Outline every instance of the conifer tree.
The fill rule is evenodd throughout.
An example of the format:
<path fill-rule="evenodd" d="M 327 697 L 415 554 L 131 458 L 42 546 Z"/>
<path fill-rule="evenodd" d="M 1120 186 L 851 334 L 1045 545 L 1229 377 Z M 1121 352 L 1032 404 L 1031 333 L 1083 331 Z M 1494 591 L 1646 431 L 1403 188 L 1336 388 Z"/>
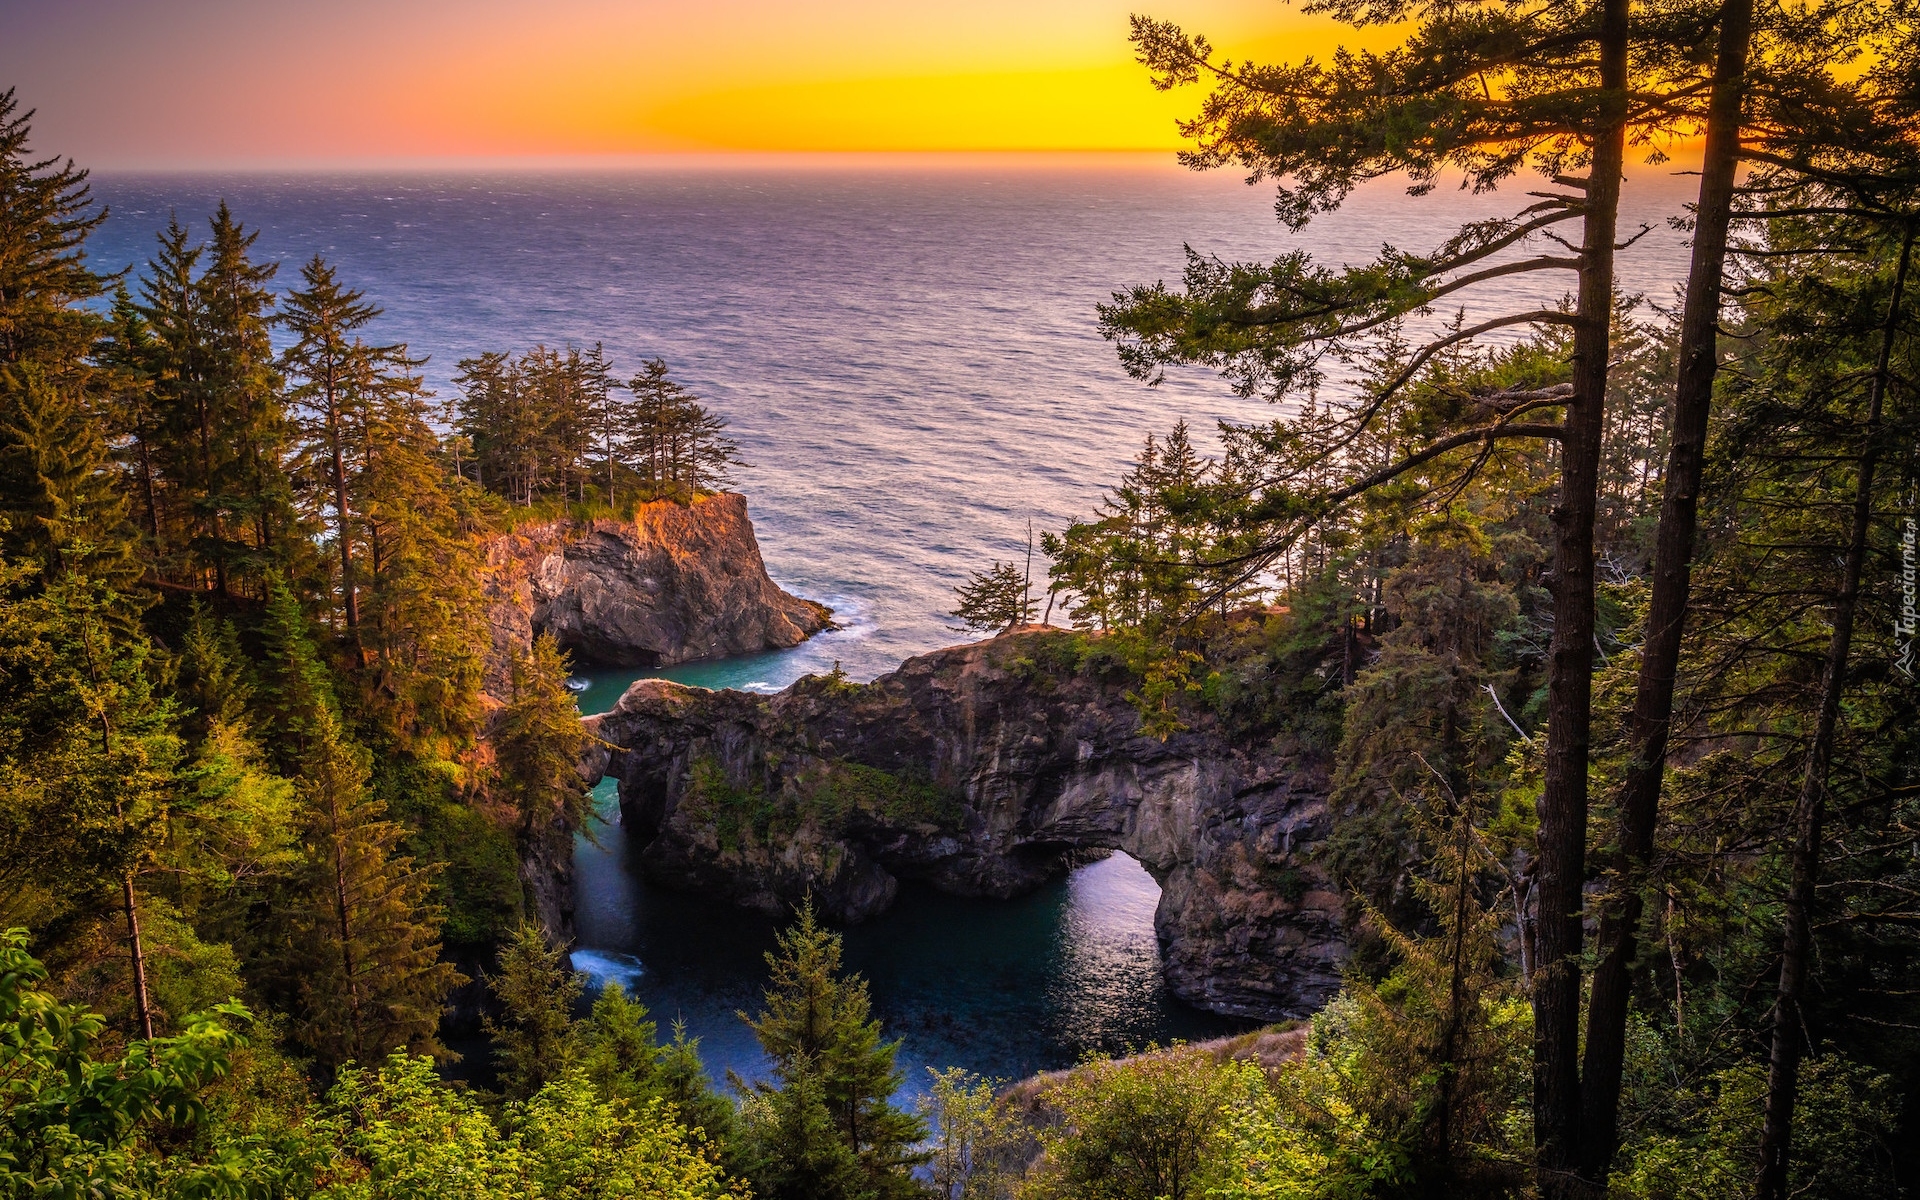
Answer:
<path fill-rule="evenodd" d="M 973 573 L 967 582 L 954 588 L 958 604 L 951 615 L 959 619 L 963 627 L 984 632 L 997 633 L 1034 620 L 1037 607 L 1031 595 L 1031 582 L 1015 564 L 995 561 L 987 571 Z"/>
<path fill-rule="evenodd" d="M 204 294 L 195 276 L 205 247 L 194 243 L 187 228 L 175 216 L 157 236 L 158 246 L 141 282 L 139 312 L 144 322 L 150 359 L 146 373 L 152 384 L 152 403 L 159 421 L 159 470 L 170 481 L 178 499 L 176 510 L 185 526 L 168 539 L 183 555 L 175 567 L 195 586 L 226 593 L 226 555 L 218 492 L 225 447 L 216 442 L 215 427 L 223 415 L 217 412 L 209 378 L 212 354 Z"/>
<path fill-rule="evenodd" d="M 288 540 L 294 535 L 296 522 L 285 464 L 291 436 L 280 376 L 270 342 L 274 302 L 270 287 L 279 263 L 254 263 L 249 256 L 259 233 L 237 222 L 223 199 L 212 219 L 207 265 L 198 282 L 210 342 L 207 385 L 219 416 L 219 433 L 225 448 L 216 497 L 228 521 L 229 556 L 243 562 L 251 572 L 263 572 L 272 561 L 289 557 Z"/>
<path fill-rule="evenodd" d="M 75 393 L 54 383 L 54 374 L 31 362 L 13 369 L 8 376 L 17 384 L 0 402 L 0 496 L 0 542 L 10 553 L 35 559 L 49 568 L 49 578 L 64 570 L 76 570 L 123 588 L 139 575 L 134 533 L 126 521 L 127 502 L 114 483 L 102 424 Z M 132 597 L 122 597 L 123 607 L 140 607 Z"/>
<path fill-rule="evenodd" d="M 1130 371 L 1150 379 L 1168 363 L 1204 363 L 1221 369 L 1243 393 L 1280 398 L 1316 385 L 1325 356 L 1346 354 L 1390 321 L 1495 280 L 1536 270 L 1573 273 L 1572 309 L 1513 309 L 1439 334 L 1414 353 L 1405 370 L 1320 429 L 1275 423 L 1268 482 L 1235 521 L 1250 534 L 1241 551 L 1214 559 L 1251 577 L 1273 565 L 1322 514 L 1456 449 L 1479 447 L 1482 461 L 1505 438 L 1548 438 L 1560 442 L 1544 791 L 1539 803 L 1540 973 L 1536 986 L 1538 1181 L 1544 1196 L 1577 1188 L 1581 1152 L 1580 1005 L 1595 608 L 1593 536 L 1610 354 L 1620 190 L 1628 139 L 1659 131 L 1668 114 L 1641 98 L 1696 88 L 1698 68 L 1686 55 L 1645 58 L 1641 78 L 1630 80 L 1630 0 L 1596 0 L 1576 5 L 1329 3 L 1328 11 L 1352 26 L 1403 22 L 1406 36 L 1393 49 L 1269 67 L 1221 62 L 1208 42 L 1166 23 L 1135 17 L 1134 42 L 1161 88 L 1208 79 L 1215 89 L 1185 131 L 1198 145 L 1183 157 L 1194 167 L 1238 163 L 1278 183 L 1276 212 L 1293 229 L 1338 206 L 1362 181 L 1404 171 L 1415 195 L 1427 193 L 1449 169 L 1486 192 L 1529 166 L 1555 186 L 1505 218 L 1469 224 L 1431 253 L 1386 247 L 1377 262 L 1335 270 L 1297 250 L 1268 264 L 1229 264 L 1191 254 L 1183 292 L 1143 286 L 1121 295 L 1102 315 Z M 1562 326 L 1569 336 L 1565 389 L 1526 388 L 1473 405 L 1386 468 L 1368 471 L 1346 460 L 1345 451 L 1434 356 L 1502 328 Z M 1571 253 L 1532 253 L 1494 265 L 1493 256 L 1545 234 Z M 1557 423 L 1522 422 L 1518 416 L 1561 409 Z M 1578 243 L 1552 232 L 1563 222 L 1578 222 Z M 1333 466 L 1343 481 L 1328 487 L 1313 476 Z"/>
<path fill-rule="evenodd" d="M 326 734 L 321 714 L 334 714 L 337 704 L 331 676 L 316 654 L 307 619 L 296 596 L 283 579 L 275 575 L 268 579 L 268 600 L 260 629 L 261 655 L 256 665 L 255 708 L 263 739 L 279 772 L 290 776 L 296 772 L 307 751 Z"/>
<path fill-rule="evenodd" d="M 160 420 L 155 404 L 152 371 L 157 355 L 146 323 L 123 280 L 116 284 L 107 335 L 96 345 L 95 356 L 105 373 L 107 435 L 116 449 L 122 474 L 129 481 L 125 490 L 133 496 L 137 522 L 144 537 L 142 556 L 149 564 L 164 560 L 168 545 L 161 526 L 171 523 L 164 497 L 165 483 L 161 473 Z"/>
<path fill-rule="evenodd" d="M 524 1100 L 564 1074 L 582 1056 L 581 1034 L 571 1013 L 584 988 L 584 981 L 569 969 L 562 948 L 550 945 L 537 924 L 522 922 L 501 949 L 498 974 L 487 977 L 488 987 L 503 1009 L 502 1019 L 485 1018 L 485 1029 L 493 1041 L 501 1082 L 508 1099 Z"/>
<path fill-rule="evenodd" d="M 359 637 L 359 583 L 354 555 L 357 532 L 349 482 L 350 426 L 355 389 L 364 385 L 377 367 L 396 353 L 395 347 L 367 346 L 357 334 L 383 311 L 360 292 L 343 286 L 330 265 L 317 255 L 302 268 L 302 288 L 287 294 L 283 322 L 294 340 L 281 359 L 290 384 L 289 399 L 303 412 L 301 458 L 325 482 L 324 495 L 334 511 L 330 529 L 340 570 L 338 594 L 349 636 Z"/>
<path fill-rule="evenodd" d="M 582 1030 L 582 1067 L 603 1098 L 639 1102 L 656 1093 L 662 1052 L 657 1042 L 657 1028 L 644 1005 L 630 998 L 617 979 L 603 983 Z"/>
<path fill-rule="evenodd" d="M 759 1017 L 746 1019 L 772 1064 L 776 1084 L 757 1084 L 753 1090 L 764 1119 L 756 1133 L 770 1161 L 755 1181 L 761 1193 L 777 1200 L 902 1197 L 919 1194 L 910 1170 L 928 1158 L 914 1147 L 927 1135 L 924 1122 L 890 1103 L 904 1076 L 895 1063 L 899 1043 L 882 1041 L 879 1021 L 872 1018 L 865 980 L 841 974 L 841 937 L 819 925 L 809 902 L 778 938 L 778 951 L 766 954 L 771 976 Z"/>
<path fill-rule="evenodd" d="M 88 368 L 85 358 L 100 330 L 99 316 L 82 306 L 102 293 L 106 282 L 86 265 L 84 247 L 87 236 L 107 218 L 104 210 L 94 212 L 85 171 L 58 157 L 33 158 L 30 151 L 32 111 L 21 114 L 13 87 L 0 92 L 0 397 L 11 396 L 26 385 L 18 372 L 32 364 L 41 368 L 41 385 L 72 391 L 84 383 Z"/>
<path fill-rule="evenodd" d="M 347 741 L 331 713 L 323 712 L 294 784 L 302 812 L 303 865 L 293 900 L 291 964 L 298 973 L 298 1038 L 326 1065 L 334 1068 L 350 1060 L 366 1062 L 400 1045 L 415 1053 L 440 1051 L 436 1036 L 447 994 L 464 980 L 451 964 L 439 960 L 441 912 L 431 901 L 432 875 L 401 852 L 402 827 L 384 818 L 385 806 L 366 793 L 368 764 L 365 752 Z"/>
<path fill-rule="evenodd" d="M 487 642 L 479 551 L 463 522 L 439 453 L 439 442 L 426 419 L 427 396 L 415 362 L 396 347 L 383 366 L 356 384 L 348 411 L 350 496 L 360 518 L 355 526 L 362 541 L 362 643 L 372 658 L 367 698 L 404 740 L 443 759 L 472 741 L 479 721 L 482 648 Z"/>
<path fill-rule="evenodd" d="M 570 669 L 565 655 L 549 635 L 541 634 L 527 655 L 516 658 L 511 669 L 511 697 L 499 716 L 493 739 L 501 778 L 518 819 L 521 837 L 530 838 L 557 824 L 568 829 L 578 828 L 586 813 L 588 789 L 579 772 L 579 761 L 589 737 L 581 723 L 578 705 L 566 685 Z"/>

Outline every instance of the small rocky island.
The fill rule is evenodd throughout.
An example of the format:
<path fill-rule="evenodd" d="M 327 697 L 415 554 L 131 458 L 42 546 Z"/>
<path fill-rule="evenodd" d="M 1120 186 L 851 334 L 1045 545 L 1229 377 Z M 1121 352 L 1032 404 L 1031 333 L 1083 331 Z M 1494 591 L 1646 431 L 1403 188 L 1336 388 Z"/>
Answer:
<path fill-rule="evenodd" d="M 696 660 L 792 647 L 830 625 L 831 609 L 782 591 L 767 575 L 743 495 L 718 492 L 685 503 L 661 501 L 639 506 L 632 520 L 562 520 L 522 526 L 493 540 L 487 548 L 489 620 L 494 641 L 488 683 L 497 683 L 514 653 L 523 653 L 537 634 L 548 634 L 581 665 L 653 668 Z"/>
<path fill-rule="evenodd" d="M 635 682 L 614 709 L 587 722 L 601 740 L 584 767 L 589 777 L 616 776 L 626 834 L 649 879 L 772 912 L 807 897 L 836 921 L 858 921 L 888 909 L 902 880 L 917 880 L 954 895 L 1009 897 L 1029 890 L 1096 854 L 1120 849 L 1139 860 L 1163 888 L 1156 919 L 1171 986 L 1187 1002 L 1215 1012 L 1265 1019 L 1309 1014 L 1337 990 L 1346 953 L 1342 894 L 1308 852 L 1326 834 L 1328 789 L 1323 764 L 1302 753 L 1240 744 L 1206 722 L 1163 741 L 1141 735 L 1125 672 L 1099 655 L 1097 638 L 1030 626 L 986 641 L 919 656 L 867 685 L 813 675 L 772 696 L 698 689 L 659 680 Z"/>

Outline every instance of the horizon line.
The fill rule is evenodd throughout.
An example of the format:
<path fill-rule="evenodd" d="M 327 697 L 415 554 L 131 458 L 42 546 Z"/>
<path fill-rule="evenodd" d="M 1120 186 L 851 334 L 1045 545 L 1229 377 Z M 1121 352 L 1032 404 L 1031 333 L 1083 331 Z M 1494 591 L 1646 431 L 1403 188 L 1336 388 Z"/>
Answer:
<path fill-rule="evenodd" d="M 703 149 L 581 154 L 418 155 L 294 158 L 239 158 L 182 162 L 131 160 L 97 163 L 75 162 L 93 174 L 172 174 L 353 172 L 516 171 L 606 171 L 728 167 L 801 166 L 819 169 L 873 165 L 963 166 L 976 163 L 1013 164 L 1127 162 L 1155 159 L 1176 170 L 1188 170 L 1176 160 L 1179 147 L 1151 146 L 1134 148 L 1099 147 L 936 149 L 784 150 Z"/>

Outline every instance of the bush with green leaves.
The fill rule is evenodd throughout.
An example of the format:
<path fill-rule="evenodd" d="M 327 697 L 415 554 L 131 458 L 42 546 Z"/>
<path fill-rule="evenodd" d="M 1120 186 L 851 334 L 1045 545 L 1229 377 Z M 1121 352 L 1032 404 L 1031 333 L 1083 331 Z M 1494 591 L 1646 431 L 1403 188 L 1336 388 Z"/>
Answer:
<path fill-rule="evenodd" d="M 237 1003 L 221 1004 L 208 1013 L 185 1018 L 179 1035 L 133 1042 L 117 1059 L 96 1056 L 105 1022 L 91 1010 L 63 1003 L 39 986 L 47 979 L 43 965 L 28 952 L 25 930 L 11 929 L 0 935 L 0 1195 L 45 1198 L 180 1196 L 241 1200 L 254 1194 L 247 1181 L 261 1174 L 238 1147 L 227 1146 L 204 1156 L 167 1153 L 167 1140 L 190 1132 L 205 1117 L 204 1092 L 229 1072 L 234 1052 L 246 1043 L 238 1028 L 250 1022 L 250 1014 Z"/>

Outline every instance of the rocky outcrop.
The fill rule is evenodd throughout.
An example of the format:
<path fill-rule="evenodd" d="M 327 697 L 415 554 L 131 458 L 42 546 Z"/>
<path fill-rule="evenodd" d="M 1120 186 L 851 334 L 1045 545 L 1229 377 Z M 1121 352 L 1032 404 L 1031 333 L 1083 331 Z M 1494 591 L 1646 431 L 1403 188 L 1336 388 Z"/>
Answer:
<path fill-rule="evenodd" d="M 901 879 L 918 879 L 951 893 L 1005 897 L 1031 889 L 1092 851 L 1121 850 L 1138 859 L 1162 885 L 1156 921 L 1171 985 L 1188 1002 L 1212 1011 L 1268 1019 L 1310 1013 L 1336 989 L 1345 952 L 1341 894 L 1310 853 L 1328 829 L 1327 785 L 1320 763 L 1281 744 L 1244 745 L 1206 719 L 1164 741 L 1140 735 L 1128 677 L 1085 636 L 1032 628 L 913 659 L 869 685 L 814 675 L 773 696 L 704 691 L 655 680 L 636 682 L 613 711 L 589 720 L 606 744 L 588 768 L 618 777 L 624 822 L 644 870 L 653 880 L 772 910 L 807 895 L 836 919 L 855 922 L 887 908 Z"/>
<path fill-rule="evenodd" d="M 494 642 L 488 689 L 494 693 L 513 652 L 525 650 L 537 633 L 549 633 L 583 665 L 657 667 L 695 660 L 790 647 L 829 625 L 830 609 L 784 592 L 767 576 L 743 496 L 729 493 L 705 497 L 688 504 L 665 501 L 640 506 L 632 520 L 559 521 L 522 527 L 494 539 L 487 549 L 489 616 Z"/>

